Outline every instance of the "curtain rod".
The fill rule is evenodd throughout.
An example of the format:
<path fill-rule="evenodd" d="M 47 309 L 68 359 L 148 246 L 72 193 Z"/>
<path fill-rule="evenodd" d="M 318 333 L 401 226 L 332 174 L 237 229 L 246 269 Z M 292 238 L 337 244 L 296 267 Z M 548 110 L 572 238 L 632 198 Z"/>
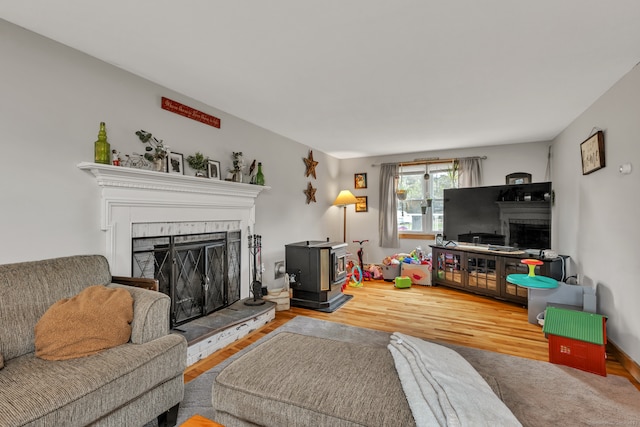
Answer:
<path fill-rule="evenodd" d="M 471 157 L 448 158 L 435 158 L 415 159 L 411 161 L 394 162 L 382 163 L 375 163 L 370 166 L 374 167 L 383 165 L 394 164 L 401 166 L 406 166 L 427 164 L 452 162 L 456 160 L 477 159 L 485 160 L 488 156 L 469 156 Z"/>

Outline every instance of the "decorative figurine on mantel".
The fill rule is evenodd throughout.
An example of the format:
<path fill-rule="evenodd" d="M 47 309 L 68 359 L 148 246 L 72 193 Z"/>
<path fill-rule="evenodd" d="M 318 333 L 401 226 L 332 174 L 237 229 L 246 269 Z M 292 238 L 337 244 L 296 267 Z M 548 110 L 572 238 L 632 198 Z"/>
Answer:
<path fill-rule="evenodd" d="M 120 154 L 116 149 L 113 149 L 112 152 L 112 165 L 116 166 L 120 166 L 121 165 L 121 161 Z"/>
<path fill-rule="evenodd" d="M 255 180 L 256 176 L 255 177 L 256 167 L 256 160 L 254 159 L 249 167 L 248 175 L 249 175 L 248 179 L 247 181 L 252 184 L 255 184 Z"/>

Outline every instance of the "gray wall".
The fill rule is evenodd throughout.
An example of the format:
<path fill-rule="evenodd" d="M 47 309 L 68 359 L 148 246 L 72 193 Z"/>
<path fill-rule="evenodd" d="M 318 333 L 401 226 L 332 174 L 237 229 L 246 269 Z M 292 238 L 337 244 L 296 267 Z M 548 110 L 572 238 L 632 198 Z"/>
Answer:
<path fill-rule="evenodd" d="M 552 215 L 555 221 L 553 245 L 559 252 L 570 255 L 582 283 L 596 288 L 600 312 L 608 316 L 607 329 L 609 338 L 636 362 L 640 362 L 640 289 L 636 267 L 640 237 L 639 215 L 640 165 L 640 68 L 636 66 L 580 116 L 552 142 L 552 175 L 555 185 L 556 201 Z M 606 167 L 583 177 L 581 166 L 580 145 L 591 133 L 594 127 L 604 130 Z M 619 174 L 619 165 L 631 162 L 634 169 L 630 175 Z"/>
<path fill-rule="evenodd" d="M 141 152 L 143 147 L 133 132 L 142 128 L 162 138 L 173 150 L 187 155 L 199 151 L 222 162 L 223 171 L 231 166 L 231 151 L 244 151 L 246 159 L 263 161 L 268 190 L 257 199 L 255 232 L 263 236 L 264 283 L 272 285 L 273 263 L 284 258 L 284 244 L 309 239 L 342 240 L 342 210 L 331 205 L 339 190 L 349 188 L 356 194 L 369 196 L 369 213 L 356 213 L 348 207 L 348 240 L 369 239 L 366 262 L 377 262 L 397 250 L 377 246 L 377 190 L 379 169 L 371 164 L 417 158 L 487 155 L 484 165 L 485 185 L 501 184 L 508 172 L 532 172 L 534 181 L 544 181 L 548 142 L 452 151 L 424 152 L 409 155 L 339 161 L 316 150 L 317 180 L 305 177 L 304 159 L 310 148 L 42 37 L 0 20 L 0 56 L 3 60 L 0 84 L 0 137 L 3 159 L 0 169 L 0 237 L 0 264 L 76 254 L 104 253 L 106 244 L 99 226 L 99 189 L 93 177 L 75 167 L 81 161 L 91 161 L 99 122 L 106 121 L 110 144 L 124 153 Z M 626 176 L 618 175 L 617 166 L 626 161 L 638 163 L 640 126 L 640 73 L 636 68 L 598 101 L 553 142 L 552 179 L 557 198 L 553 214 L 553 250 L 570 255 L 583 282 L 597 287 L 602 311 L 609 316 L 609 337 L 635 360 L 640 362 L 640 311 L 636 310 L 640 294 L 632 269 L 639 232 L 634 220 L 639 208 L 635 197 L 638 187 L 638 171 Z M 607 168 L 588 176 L 580 174 L 579 145 L 596 125 L 606 131 Z M 222 118 L 222 129 L 216 129 L 159 109 L 162 95 Z M 368 173 L 368 190 L 353 190 L 353 173 Z M 316 203 L 307 204 L 304 192 L 309 181 L 317 188 Z M 409 251 L 419 244 L 426 248 L 429 242 L 404 241 L 401 250 Z"/>

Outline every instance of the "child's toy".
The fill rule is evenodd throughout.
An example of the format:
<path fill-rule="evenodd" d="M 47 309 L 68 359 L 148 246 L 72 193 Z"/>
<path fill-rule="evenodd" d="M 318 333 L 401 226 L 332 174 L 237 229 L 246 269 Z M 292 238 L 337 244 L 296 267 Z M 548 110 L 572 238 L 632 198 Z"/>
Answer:
<path fill-rule="evenodd" d="M 593 313 L 565 309 L 558 307 L 548 306 L 546 310 L 543 331 L 548 337 L 549 362 L 557 364 L 561 364 L 593 373 L 606 376 L 606 316 Z"/>
<path fill-rule="evenodd" d="M 411 286 L 411 280 L 409 277 L 403 276 L 399 276 L 395 278 L 394 285 L 397 288 L 410 288 Z"/>
<path fill-rule="evenodd" d="M 348 261 L 347 266 L 347 271 L 351 271 L 347 275 L 347 279 L 345 283 L 352 287 L 362 287 L 363 274 L 362 270 L 360 266 L 353 263 L 353 261 Z"/>
<path fill-rule="evenodd" d="M 371 264 L 368 268 L 368 271 L 371 277 L 376 280 L 379 280 L 384 278 L 383 271 L 381 267 L 375 264 Z"/>
<path fill-rule="evenodd" d="M 371 275 L 369 271 L 364 269 L 363 260 L 363 243 L 368 242 L 368 240 L 362 240 L 360 241 L 354 240 L 353 243 L 359 243 L 360 247 L 357 253 L 358 257 L 359 265 L 354 265 L 351 261 L 347 264 L 350 265 L 351 272 L 348 276 L 350 275 L 349 286 L 356 287 L 362 287 L 362 281 L 371 279 Z"/>

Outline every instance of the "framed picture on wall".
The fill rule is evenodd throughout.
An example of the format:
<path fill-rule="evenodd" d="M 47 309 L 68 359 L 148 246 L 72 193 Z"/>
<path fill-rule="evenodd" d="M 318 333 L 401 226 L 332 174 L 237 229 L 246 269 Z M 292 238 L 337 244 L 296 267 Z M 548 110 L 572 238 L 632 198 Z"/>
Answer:
<path fill-rule="evenodd" d="M 356 200 L 355 209 L 356 212 L 367 212 L 368 210 L 368 197 L 366 196 L 356 196 Z"/>
<path fill-rule="evenodd" d="M 181 153 L 174 152 L 170 152 L 167 158 L 167 172 L 171 174 L 180 174 L 180 175 L 184 174 L 184 159 Z"/>
<path fill-rule="evenodd" d="M 581 144 L 582 172 L 584 176 L 604 167 L 605 167 L 604 136 L 603 131 L 597 131 L 596 133 L 583 142 Z"/>
<path fill-rule="evenodd" d="M 355 189 L 366 189 L 367 187 L 367 174 L 365 173 L 358 173 L 354 175 L 354 185 Z"/>

